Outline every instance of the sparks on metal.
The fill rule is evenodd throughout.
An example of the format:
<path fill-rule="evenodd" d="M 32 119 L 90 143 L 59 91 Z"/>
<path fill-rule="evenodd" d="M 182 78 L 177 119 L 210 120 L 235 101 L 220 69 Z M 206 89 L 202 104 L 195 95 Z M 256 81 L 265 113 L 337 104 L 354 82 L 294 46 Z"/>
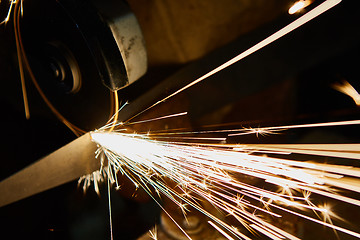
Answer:
<path fill-rule="evenodd" d="M 113 173 L 118 172 L 130 178 L 134 184 L 145 189 L 148 193 L 153 194 L 155 189 L 156 195 L 160 193 L 173 201 L 184 212 L 188 211 L 186 206 L 190 206 L 207 216 L 211 222 L 225 231 L 227 235 L 243 239 L 244 235 L 225 222 L 219 219 L 204 209 L 195 196 L 199 196 L 210 203 L 220 211 L 233 217 L 247 229 L 260 233 L 274 239 L 281 238 L 296 239 L 296 237 L 284 232 L 275 226 L 263 225 L 264 220 L 254 213 L 258 212 L 278 218 L 282 215 L 274 212 L 269 208 L 275 208 L 359 238 L 360 234 L 332 224 L 330 219 L 332 215 L 327 207 L 314 205 L 310 200 L 311 193 L 335 199 L 359 207 L 359 201 L 336 193 L 335 189 L 351 191 L 360 193 L 358 186 L 360 170 L 356 168 L 350 168 L 346 166 L 326 164 L 316 164 L 265 156 L 259 156 L 240 151 L 234 150 L 232 145 L 222 144 L 222 146 L 183 144 L 154 140 L 145 135 L 100 131 L 91 133 L 92 138 L 98 145 L 109 161 L 109 167 Z M 280 191 L 271 188 L 265 189 L 249 184 L 233 176 L 238 175 L 249 176 L 260 180 L 280 189 Z M 176 183 L 177 191 L 165 182 L 164 177 Z M 309 217 L 309 211 L 314 213 L 313 217 Z"/>
<path fill-rule="evenodd" d="M 142 187 L 156 202 L 155 195 L 164 195 L 173 201 L 183 211 L 185 217 L 189 206 L 208 217 L 208 223 L 228 239 L 251 239 L 241 231 L 215 216 L 202 206 L 200 198 L 207 201 L 219 211 L 234 218 L 250 232 L 256 232 L 273 239 L 299 239 L 291 234 L 269 223 L 259 214 L 280 218 L 281 214 L 271 209 L 277 209 L 350 235 L 360 238 L 360 234 L 342 227 L 333 225 L 331 221 L 332 215 L 326 206 L 318 206 L 309 199 L 311 194 L 320 195 L 359 207 L 360 201 L 337 193 L 337 189 L 360 193 L 358 186 L 359 169 L 336 165 L 324 164 L 311 164 L 293 160 L 251 154 L 248 150 L 263 151 L 272 151 L 272 153 L 295 153 L 300 150 L 304 154 L 314 155 L 314 152 L 320 152 L 325 156 L 337 151 L 324 151 L 323 147 L 319 146 L 315 149 L 296 147 L 287 148 L 283 146 L 245 146 L 222 144 L 189 144 L 155 140 L 151 133 L 145 134 L 110 132 L 104 128 L 91 133 L 93 141 L 97 143 L 100 151 L 108 158 L 108 172 L 112 183 L 116 184 L 116 173 L 126 175 L 136 187 Z M 341 0 L 328 0 L 293 22 L 237 56 L 149 107 L 125 122 L 120 123 L 121 126 L 131 125 L 131 120 L 142 113 L 200 82 L 268 45 L 338 4 Z M 295 128 L 337 126 L 359 124 L 360 121 L 346 121 L 334 123 L 321 123 L 251 129 L 219 130 L 226 133 L 233 132 L 230 136 L 249 134 L 272 134 L 279 131 Z M 240 178 L 233 176 L 248 176 L 269 184 L 269 188 L 261 188 L 248 183 Z M 133 124 L 168 118 L 165 116 L 153 119 L 133 122 Z M 176 183 L 176 188 L 171 187 L 164 178 Z M 180 113 L 168 117 L 185 115 Z M 190 238 L 185 231 L 181 229 L 186 236 Z M 356 144 L 355 150 L 359 149 Z M 338 173 L 337 169 L 343 170 Z"/>

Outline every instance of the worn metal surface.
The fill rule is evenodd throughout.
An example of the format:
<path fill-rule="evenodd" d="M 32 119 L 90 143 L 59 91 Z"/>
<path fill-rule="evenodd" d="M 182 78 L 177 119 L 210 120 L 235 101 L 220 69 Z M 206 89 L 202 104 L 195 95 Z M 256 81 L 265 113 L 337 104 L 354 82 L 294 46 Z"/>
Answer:
<path fill-rule="evenodd" d="M 6 179 L 0 182 L 0 207 L 17 201 L 68 182 L 78 178 L 83 175 L 88 174 L 100 168 L 100 163 L 95 157 L 96 144 L 91 141 L 89 132 L 81 137 L 75 140 L 31 165 Z"/>

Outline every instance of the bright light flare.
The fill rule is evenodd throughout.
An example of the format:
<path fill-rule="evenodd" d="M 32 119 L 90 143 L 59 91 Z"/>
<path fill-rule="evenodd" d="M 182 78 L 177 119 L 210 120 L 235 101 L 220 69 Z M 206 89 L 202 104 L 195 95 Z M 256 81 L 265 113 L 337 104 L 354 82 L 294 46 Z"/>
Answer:
<path fill-rule="evenodd" d="M 301 11 L 301 10 L 305 8 L 313 2 L 310 0 L 300 0 L 296 2 L 289 8 L 288 13 L 290 14 L 294 14 Z"/>

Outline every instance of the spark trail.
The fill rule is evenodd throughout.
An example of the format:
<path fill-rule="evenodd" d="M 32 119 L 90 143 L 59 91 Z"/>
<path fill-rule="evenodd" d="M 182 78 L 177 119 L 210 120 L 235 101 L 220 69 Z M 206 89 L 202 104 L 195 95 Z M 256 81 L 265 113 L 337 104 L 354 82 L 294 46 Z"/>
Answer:
<path fill-rule="evenodd" d="M 22 0 L 8 0 L 8 7 L 7 12 L 5 17 L 0 23 L 0 25 L 5 24 L 8 22 L 9 22 L 13 8 L 18 1 L 20 1 L 21 9 L 21 15 L 23 12 L 23 4 Z M 3 1 L 0 1 L 0 5 L 1 3 Z"/>
<path fill-rule="evenodd" d="M 327 156 L 335 151 L 325 151 L 322 146 L 311 146 L 317 149 L 311 149 L 307 146 L 261 145 L 234 146 L 230 145 L 189 144 L 155 140 L 145 135 L 103 131 L 101 130 L 91 134 L 93 139 L 99 146 L 98 156 L 104 153 L 108 161 L 108 165 L 89 176 L 81 178 L 80 182 L 84 181 L 84 190 L 94 181 L 96 191 L 99 192 L 98 181 L 104 181 L 104 175 L 111 182 L 117 184 L 116 172 L 126 175 L 137 187 L 141 187 L 153 197 L 161 194 L 166 196 L 179 206 L 185 213 L 188 205 L 206 215 L 209 219 L 208 223 L 228 239 L 250 239 L 244 233 L 212 214 L 204 208 L 198 198 L 208 201 L 220 211 L 231 216 L 251 232 L 257 232 L 273 239 L 298 239 L 298 238 L 267 222 L 256 213 L 260 212 L 264 215 L 270 215 L 276 218 L 281 218 L 279 214 L 269 210 L 270 206 L 358 238 L 360 234 L 331 223 L 332 212 L 326 207 L 317 206 L 309 200 L 311 194 L 321 195 L 360 207 L 360 200 L 337 194 L 335 190 L 344 190 L 360 193 L 359 183 L 360 169 L 344 166 L 324 164 L 312 164 L 278 158 L 248 154 L 248 150 L 269 150 L 289 153 L 299 151 L 304 154 L 311 154 L 315 151 L 320 151 Z M 154 104 L 151 108 L 200 82 L 268 45 L 338 4 L 341 0 L 328 0 L 311 11 L 234 58 L 223 64 L 170 95 Z M 246 175 L 270 184 L 269 189 L 256 187 L 236 177 L 238 175 Z M 261 134 L 281 130 L 291 127 L 286 126 L 279 128 L 247 130 L 246 134 Z M 8 22 L 13 8 L 18 1 L 11 0 L 6 18 L 0 24 Z M 358 144 L 341 150 L 359 153 Z M 166 178 L 176 183 L 176 188 L 170 187 L 164 179 Z M 126 122 L 125 125 L 138 124 L 148 122 L 142 121 L 132 123 Z M 324 216 L 325 221 L 317 219 L 319 215 Z M 274 191 L 273 187 L 281 188 L 280 192 Z M 22 0 L 18 10 L 22 13 Z M 187 113 L 181 113 L 173 116 L 181 116 Z M 153 239 L 157 238 L 155 229 Z M 348 158 L 359 159 L 352 155 Z M 109 123 L 112 129 L 116 126 Z M 309 216 L 312 211 L 314 216 Z M 156 120 L 165 118 L 161 117 Z"/>
<path fill-rule="evenodd" d="M 279 210 L 328 227 L 355 237 L 360 238 L 359 233 L 332 224 L 331 220 L 335 215 L 327 207 L 315 205 L 310 199 L 311 194 L 320 195 L 360 208 L 360 201 L 337 193 L 341 190 L 360 193 L 360 168 L 337 165 L 312 163 L 251 154 L 246 149 L 266 149 L 291 152 L 295 147 L 288 147 L 272 145 L 267 148 L 261 145 L 247 146 L 220 144 L 192 144 L 160 141 L 152 139 L 145 135 L 115 132 L 108 132 L 101 130 L 91 134 L 93 141 L 99 145 L 99 151 L 103 152 L 108 160 L 107 174 L 115 185 L 117 172 L 129 177 L 136 187 L 141 187 L 155 199 L 156 195 L 164 195 L 170 199 L 182 209 L 185 216 L 189 206 L 199 211 L 209 218 L 209 224 L 229 239 L 251 239 L 242 232 L 222 219 L 216 217 L 201 205 L 201 200 L 207 201 L 225 215 L 231 216 L 238 221 L 238 225 L 242 225 L 251 232 L 256 232 L 264 235 L 272 239 L 299 239 L 294 236 L 269 223 L 258 215 L 282 218 L 278 211 L 271 211 L 270 208 Z M 247 182 L 237 176 L 247 176 L 267 184 L 267 188 L 261 188 Z M 310 149 L 306 146 L 298 147 L 308 154 L 323 148 L 315 145 Z M 348 146 L 343 149 L 337 149 L 351 152 L 360 150 L 358 145 Z M 169 180 L 175 183 L 177 187 L 170 187 Z"/>
<path fill-rule="evenodd" d="M 359 207 L 360 201 L 337 193 L 340 189 L 360 193 L 359 184 L 360 169 L 344 166 L 325 164 L 311 164 L 298 161 L 250 154 L 248 150 L 287 154 L 294 152 L 305 154 L 321 153 L 320 155 L 340 157 L 333 151 L 325 151 L 323 146 L 312 146 L 317 149 L 309 149 L 304 146 L 243 146 L 220 144 L 190 144 L 156 140 L 150 137 L 151 133 L 145 135 L 114 132 L 106 132 L 102 130 L 92 133 L 92 138 L 99 146 L 99 152 L 104 153 L 108 160 L 108 166 L 104 168 L 106 173 L 113 183 L 117 183 L 116 175 L 118 171 L 129 178 L 136 187 L 142 187 L 156 201 L 155 197 L 164 195 L 173 201 L 183 212 L 185 217 L 189 206 L 207 216 L 209 225 L 228 239 L 250 239 L 244 232 L 212 214 L 200 204 L 204 199 L 225 215 L 230 216 L 251 233 L 258 233 L 273 239 L 298 239 L 297 237 L 267 222 L 259 213 L 281 219 L 279 212 L 285 212 L 322 225 L 355 237 L 360 238 L 360 234 L 345 228 L 332 224 L 332 218 L 336 216 L 328 207 L 317 205 L 309 200 L 312 194 L 319 195 Z M 338 4 L 340 0 L 328 0 L 293 22 L 247 50 L 149 107 L 121 125 L 132 125 L 129 121 L 137 116 L 235 63 L 273 42 Z M 333 122 L 292 126 L 288 126 L 251 129 L 238 129 L 231 131 L 217 131 L 231 133 L 227 136 L 234 136 L 248 134 L 265 135 L 293 128 L 318 127 L 334 126 Z M 247 176 L 268 184 L 266 188 L 261 188 L 247 182 L 238 176 Z M 164 178 L 176 183 L 176 187 L 171 187 Z M 358 153 L 358 145 L 345 147 L 355 148 L 344 154 L 350 153 L 355 149 Z M 338 123 L 338 125 L 359 124 L 355 122 Z M 171 137 L 158 134 L 157 139 Z M 133 124 L 149 122 L 145 120 Z M 343 149 L 337 151 L 344 152 L 348 151 Z M 274 212 L 270 208 L 279 210 Z M 191 238 L 183 231 L 186 237 Z M 354 158 L 352 154 L 348 158 Z M 161 117 L 154 120 L 164 119 Z"/>

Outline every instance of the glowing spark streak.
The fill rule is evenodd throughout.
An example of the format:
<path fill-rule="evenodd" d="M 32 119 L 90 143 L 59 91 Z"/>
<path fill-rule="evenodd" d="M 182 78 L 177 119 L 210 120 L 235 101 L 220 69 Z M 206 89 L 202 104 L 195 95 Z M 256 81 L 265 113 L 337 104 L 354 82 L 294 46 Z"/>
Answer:
<path fill-rule="evenodd" d="M 278 205 L 270 204 L 271 205 L 277 208 L 287 212 L 298 216 L 306 219 L 317 223 L 333 229 L 339 231 L 340 231 L 355 237 L 360 238 L 360 234 L 349 230 L 341 227 L 324 222 L 307 216 L 290 210 L 279 206 Z"/>
<path fill-rule="evenodd" d="M 302 149 L 301 146 L 291 145 L 283 147 L 284 145 L 279 144 L 278 147 L 275 145 L 258 145 L 254 144 L 256 145 L 248 145 L 243 148 L 246 149 L 250 149 L 254 150 L 258 149 L 265 150 L 271 150 L 282 151 L 290 153 L 295 153 L 311 155 L 325 156 L 332 157 L 346 158 L 355 159 L 360 159 L 360 151 L 358 151 L 360 144 L 350 144 L 354 146 L 355 146 L 354 151 L 349 152 L 345 151 L 337 151 L 339 150 L 331 151 L 326 151 L 321 149 L 321 148 L 316 150 Z M 295 147 L 299 147 L 300 148 L 295 148 Z"/>
<path fill-rule="evenodd" d="M 216 133 L 226 133 L 232 130 L 209 130 L 207 131 L 195 131 L 179 132 L 170 132 L 160 133 L 156 133 L 152 132 L 147 135 L 153 136 L 162 135 L 177 135 L 194 134 L 199 134 Z"/>
<path fill-rule="evenodd" d="M 121 110 L 127 105 L 128 105 L 128 102 L 125 102 L 120 108 L 116 107 L 115 106 L 116 111 L 113 116 L 109 119 L 107 124 L 100 128 L 99 130 L 103 130 L 107 129 L 112 126 L 116 127 L 120 125 L 123 125 L 123 123 L 119 122 L 117 122 L 118 115 Z M 114 94 L 115 101 L 115 105 L 118 104 L 118 96 L 117 92 L 115 93 Z"/>
<path fill-rule="evenodd" d="M 214 69 L 180 89 L 164 98 L 136 115 L 130 119 L 130 120 L 159 104 L 173 97 L 183 91 L 193 86 L 207 78 L 230 66 L 235 63 L 252 54 L 275 41 L 301 26 L 320 15 L 335 6 L 341 2 L 341 0 L 327 0 L 312 10 L 297 19 L 288 25 L 256 44 L 247 50 L 228 61 Z"/>
<path fill-rule="evenodd" d="M 214 217 L 212 217 L 213 220 L 217 222 L 217 223 L 231 232 L 239 237 L 244 239 L 247 240 L 251 240 L 250 238 L 233 228 L 222 221 L 221 220 Z"/>
<path fill-rule="evenodd" d="M 253 145 L 260 146 L 273 146 L 281 148 L 294 148 L 296 147 L 297 149 L 302 148 L 300 149 L 319 150 L 326 150 L 341 151 L 345 151 L 360 152 L 360 144 L 274 144 L 265 145 L 255 144 Z"/>
<path fill-rule="evenodd" d="M 344 166 L 325 164 L 309 162 L 305 162 L 290 160 L 281 159 L 277 158 L 271 158 L 271 161 L 282 164 L 285 164 L 289 166 L 294 166 L 296 167 L 309 169 L 313 169 L 321 171 L 328 171 L 337 173 L 351 176 L 360 177 L 360 168 L 356 168 L 351 166 Z"/>
<path fill-rule="evenodd" d="M 224 141 L 227 139 L 225 138 L 219 138 L 211 137 L 207 138 L 203 137 L 157 137 L 157 139 L 175 139 L 192 140 L 207 140 L 220 141 Z"/>
<path fill-rule="evenodd" d="M 313 218 L 296 212 L 279 206 L 275 204 L 268 202 L 269 205 L 284 211 L 289 213 L 300 217 L 314 222 L 336 230 L 340 231 L 358 238 L 360 238 L 360 234 L 349 230 L 338 226 L 321 221 Z"/>
<path fill-rule="evenodd" d="M 162 120 L 163 119 L 175 117 L 187 115 L 187 112 L 183 112 L 181 113 L 180 113 L 164 116 L 156 118 L 145 120 L 134 122 L 126 123 L 126 125 L 132 125 L 136 124 L 149 122 L 158 120 Z"/>
<path fill-rule="evenodd" d="M 266 157 L 256 156 L 251 156 L 246 154 L 240 153 L 231 155 L 228 152 L 229 156 L 224 156 L 220 159 L 214 159 L 212 160 L 218 161 L 229 164 L 233 166 L 242 166 L 251 169 L 262 170 L 265 172 L 271 169 L 276 174 L 282 174 L 286 176 L 290 173 L 289 177 L 298 178 L 292 174 L 291 176 L 292 171 L 285 171 L 281 169 L 275 164 L 273 167 L 268 165 L 272 163 L 270 158 Z M 254 176 L 261 177 L 261 173 L 256 173 L 252 171 L 250 172 L 246 170 L 236 169 L 236 171 L 246 174 L 254 174 Z M 310 181 L 311 177 L 306 174 L 302 176 L 298 176 L 301 181 L 310 183 L 313 181 Z M 229 171 L 233 168 L 224 166 L 223 165 L 224 169 L 228 168 Z M 212 159 L 213 156 L 208 156 L 207 155 L 208 159 Z M 214 166 L 217 166 L 216 162 L 213 162 Z M 254 163 L 254 160 L 259 161 Z M 261 164 L 258 163 L 261 162 Z"/>
<path fill-rule="evenodd" d="M 116 90 L 114 93 L 113 91 L 114 101 L 115 109 L 115 113 L 112 118 L 113 120 L 111 128 L 110 127 L 109 132 L 113 131 L 116 126 L 119 114 L 118 116 L 118 114 L 120 110 L 119 107 L 119 103 L 118 94 Z"/>
<path fill-rule="evenodd" d="M 12 7 L 15 3 L 14 18 L 14 25 L 15 39 L 17 52 L 17 56 L 19 69 L 21 85 L 25 113 L 26 119 L 30 119 L 30 114 L 28 100 L 26 88 L 25 81 L 24 69 L 22 56 L 21 51 L 20 40 L 18 36 L 20 36 L 19 27 L 20 16 L 18 13 L 19 3 L 18 3 L 14 0 L 15 1 L 11 1 L 9 10 L 7 18 L 3 21 L 8 21 L 11 13 Z"/>
<path fill-rule="evenodd" d="M 343 80 L 342 83 L 336 83 L 332 85 L 333 88 L 338 91 L 345 94 L 346 95 L 352 98 L 356 105 L 359 106 L 360 106 L 360 95 L 356 90 L 350 83 L 345 80 Z"/>
<path fill-rule="evenodd" d="M 7 14 L 5 18 L 1 23 L 0 21 L 0 25 L 8 22 L 10 18 L 13 6 L 14 5 L 16 4 L 17 0 L 10 0 L 9 3 L 10 1 L 9 5 L 10 4 L 8 9 Z M 21 7 L 22 5 L 22 0 L 21 1 Z"/>
<path fill-rule="evenodd" d="M 296 165 L 303 167 L 318 169 L 320 165 L 299 162 L 286 160 L 276 159 L 272 159 L 264 158 L 268 160 L 265 160 L 261 165 L 265 164 L 265 162 L 274 161 Z M 320 166 L 320 170 L 330 170 L 336 172 L 338 171 L 357 176 L 359 176 L 360 172 L 358 169 L 354 170 L 350 170 L 345 168 L 341 168 L 341 166 L 333 166 L 329 165 L 325 168 Z M 355 187 L 353 187 L 354 184 L 351 185 L 347 184 L 346 185 L 342 182 L 338 183 L 337 182 L 324 179 L 320 180 L 332 184 L 353 191 L 357 190 L 355 182 Z M 358 205 L 360 203 L 357 201 L 349 198 L 343 197 L 335 197 L 338 195 L 330 195 L 325 192 L 317 192 L 320 194 L 340 200 L 345 201 L 352 204 Z M 278 185 L 284 182 L 284 180 L 278 181 L 274 177 L 266 176 L 262 177 L 262 174 L 257 174 L 250 172 L 250 175 L 265 179 L 269 182 L 271 182 Z M 239 172 L 243 174 L 249 174 L 249 171 L 235 169 L 234 167 L 229 167 L 223 166 L 223 169 L 228 169 L 226 170 L 232 171 Z M 299 188 L 305 189 L 309 190 L 305 186 L 295 185 Z M 269 198 L 277 199 L 275 196 L 269 196 Z M 301 178 L 301 174 L 299 180 L 303 181 L 305 180 Z M 309 181 L 308 176 L 304 179 L 308 181 Z M 221 162 L 226 162 L 223 158 Z M 295 177 L 297 176 L 289 175 L 291 177 Z M 287 181 L 289 185 L 292 182 Z M 237 165 L 241 165 L 239 162 Z M 319 173 L 322 175 L 324 173 Z M 292 203 L 287 203 L 290 205 Z M 231 164 L 231 162 L 227 162 Z M 213 164 L 214 166 L 217 164 Z M 260 158 L 257 159 L 260 160 Z M 286 201 L 281 201 L 284 202 Z M 302 206 L 305 207 L 307 206 Z"/>
<path fill-rule="evenodd" d="M 300 239 L 292 235 L 287 232 L 286 232 L 281 229 L 274 226 L 261 219 L 254 216 L 254 220 L 255 218 L 259 223 L 261 225 L 265 226 L 270 229 L 272 229 L 272 230 L 277 232 L 287 238 L 293 240 L 300 240 Z"/>
<path fill-rule="evenodd" d="M 109 177 L 108 179 L 108 184 L 107 182 L 108 188 L 108 200 L 109 212 L 109 216 L 110 230 L 110 234 L 111 240 L 113 240 L 113 231 L 112 216 L 111 199 L 111 193 L 110 189 L 111 181 L 110 183 L 111 179 Z M 110 169 L 109 170 L 110 172 Z"/>
<path fill-rule="evenodd" d="M 258 207 L 254 205 L 244 202 L 241 203 L 257 210 L 264 212 L 275 217 L 281 217 L 281 215 L 274 213 Z M 236 203 L 236 199 L 232 198 L 234 197 L 229 197 L 228 195 L 222 194 L 221 193 L 211 189 L 209 190 L 213 192 L 213 193 L 222 197 L 226 199 L 235 203 Z M 218 199 L 216 200 L 220 203 L 217 204 L 219 208 L 225 210 L 228 209 L 223 206 L 233 207 L 228 203 L 220 199 Z M 244 195 L 246 195 L 245 193 Z"/>
<path fill-rule="evenodd" d="M 336 157 L 348 158 L 353 159 L 360 159 L 360 144 L 301 144 L 250 144 L 243 147 L 244 149 L 248 149 L 257 150 L 255 149 L 268 150 L 285 151 L 287 152 L 304 154 L 311 155 L 329 156 Z"/>
<path fill-rule="evenodd" d="M 173 218 L 163 207 L 154 197 L 151 193 L 151 192 L 148 188 L 141 184 L 139 184 L 143 187 L 144 191 L 148 193 L 148 194 L 157 204 L 165 213 L 174 223 L 183 233 L 187 238 L 191 240 L 190 236 L 184 231 L 181 227 Z M 134 179 L 125 172 L 122 172 L 132 181 L 133 181 L 136 186 L 139 185 Z M 107 156 L 109 159 L 113 159 L 114 155 L 110 152 L 104 151 L 104 152 Z M 171 195 L 167 194 L 165 194 L 169 197 L 171 197 Z M 152 179 L 147 179 L 150 180 L 149 182 L 151 182 L 151 180 Z M 115 162 L 111 162 L 110 164 L 114 163 Z M 173 200 L 176 202 L 176 201 L 174 198 Z M 120 169 L 122 169 L 121 167 L 120 165 Z"/>
<path fill-rule="evenodd" d="M 311 209 L 312 210 L 321 212 L 325 210 L 322 209 L 317 207 L 313 207 L 306 205 L 294 202 L 295 201 L 290 201 L 281 197 L 277 196 L 276 194 L 263 191 L 253 192 L 255 191 L 250 191 L 242 190 L 244 191 L 239 191 L 233 188 L 230 188 L 227 186 L 219 184 L 220 185 L 228 188 L 231 190 L 236 191 L 243 194 L 244 196 L 248 196 L 252 198 L 258 198 L 253 194 L 257 195 L 257 194 L 261 197 L 265 197 L 272 200 L 281 202 L 290 206 L 294 206 Z M 252 207 L 259 210 L 267 213 L 276 217 L 281 217 L 280 215 L 272 213 L 263 209 L 259 209 L 259 208 L 250 204 L 248 204 L 244 203 L 244 204 Z M 217 193 L 216 194 L 222 195 L 222 197 L 227 198 L 231 201 L 236 201 L 233 199 L 229 198 L 223 194 Z M 221 203 L 224 204 L 228 204 L 226 203 Z M 259 200 L 260 202 L 260 199 L 256 199 Z"/>
<path fill-rule="evenodd" d="M 354 125 L 358 125 L 360 124 L 360 120 L 353 120 L 349 121 L 345 121 L 333 122 L 319 123 L 309 124 L 293 125 L 283 126 L 269 127 L 259 128 L 265 131 L 270 130 L 278 130 L 283 129 L 281 130 L 288 129 L 307 128 L 320 127 L 324 127 L 341 126 Z M 243 135 L 243 133 L 237 133 L 233 134 L 229 134 L 228 136 L 232 136 Z M 242 129 L 238 129 L 236 130 L 230 130 L 233 131 L 241 131 L 239 132 L 246 131 L 247 130 Z M 249 132 L 248 134 L 253 134 L 253 132 Z"/>
<path fill-rule="evenodd" d="M 284 204 L 289 207 L 303 209 L 310 209 L 324 215 L 330 223 L 329 214 L 325 208 L 317 207 L 309 201 L 309 194 L 303 198 L 293 196 L 290 190 L 305 190 L 346 202 L 352 201 L 342 195 L 337 199 L 335 194 L 331 193 L 330 187 L 334 186 L 351 189 L 359 183 L 353 179 L 343 181 L 343 177 L 338 174 L 323 173 L 321 169 L 317 170 L 315 164 L 303 163 L 299 162 L 297 168 L 292 166 L 297 165 L 297 161 L 285 160 L 260 156 L 255 156 L 220 148 L 216 149 L 212 148 L 178 144 L 151 140 L 145 136 L 136 134 L 128 134 L 96 132 L 91 134 L 94 140 L 104 147 L 104 151 L 109 160 L 109 164 L 128 176 L 137 186 L 141 186 L 149 193 L 151 192 L 147 184 L 153 187 L 158 194 L 162 193 L 175 202 L 185 214 L 187 204 L 207 216 L 223 228 L 241 238 L 241 234 L 237 230 L 218 219 L 202 208 L 193 198 L 186 194 L 179 193 L 165 183 L 151 176 L 164 177 L 171 179 L 185 192 L 188 190 L 196 195 L 202 197 L 216 207 L 225 211 L 237 218 L 247 229 L 249 226 L 243 221 L 248 220 L 264 230 L 265 229 L 259 222 L 254 215 L 247 212 L 243 206 L 258 208 L 245 200 L 239 202 L 238 193 L 247 198 L 252 199 L 264 204 L 264 208 L 272 206 L 282 209 L 278 204 Z M 230 177 L 225 171 L 236 172 L 263 179 L 284 188 L 286 196 L 245 184 Z M 354 232 L 332 225 L 298 213 L 302 216 L 315 222 L 354 235 Z M 349 170 L 344 167 L 340 167 L 341 172 Z M 334 170 L 335 166 L 329 165 L 329 170 Z M 261 209 L 261 211 L 272 214 L 265 209 Z M 271 229 L 283 236 L 279 231 Z M 294 201 L 295 198 L 304 202 Z M 294 212 L 287 208 L 288 212 Z M 278 236 L 269 230 L 271 234 Z M 130 169 L 125 171 L 123 168 Z"/>
<path fill-rule="evenodd" d="M 153 229 L 154 230 L 149 230 L 149 234 L 150 238 L 154 240 L 158 240 L 157 233 L 157 229 L 156 224 Z"/>
<path fill-rule="evenodd" d="M 263 220 L 257 217 L 253 214 L 251 214 L 247 212 L 242 212 L 245 214 L 241 216 L 241 217 L 255 223 L 253 225 L 261 226 L 265 226 L 269 229 L 266 230 L 273 232 L 271 233 L 277 233 L 274 235 L 278 235 L 278 234 L 292 240 L 300 240 L 300 239 L 280 229 L 275 226 L 270 224 Z M 234 217 L 238 218 L 236 215 Z M 251 226 L 252 225 L 248 226 L 251 227 Z"/>
<path fill-rule="evenodd" d="M 262 133 L 269 134 L 273 134 L 277 131 L 282 131 L 290 129 L 304 128 L 323 127 L 345 126 L 354 125 L 360 125 L 360 120 L 352 120 L 348 121 L 329 122 L 323 123 L 316 123 L 306 124 L 294 125 L 278 126 L 270 127 L 254 128 L 256 129 L 250 128 L 234 129 L 222 130 L 218 130 L 196 131 L 180 132 L 158 133 L 152 133 L 146 134 L 150 136 L 167 135 L 175 135 L 196 134 L 220 133 L 239 132 L 239 133 L 228 134 L 228 136 L 234 136 L 254 134 L 258 134 Z"/>
<path fill-rule="evenodd" d="M 250 227 L 251 227 L 262 233 L 272 239 L 277 240 L 281 240 L 285 238 L 283 237 L 279 237 L 270 232 L 269 231 L 262 228 L 254 224 L 251 224 Z"/>
<path fill-rule="evenodd" d="M 21 16 L 23 16 L 23 0 L 19 0 L 21 1 Z M 15 0 L 15 1 L 16 1 L 17 0 Z"/>
<path fill-rule="evenodd" d="M 348 178 L 342 178 L 341 181 L 332 180 L 327 178 L 325 178 L 324 181 L 326 183 L 330 185 L 331 185 L 348 190 L 355 192 L 356 192 L 360 193 L 360 182 L 358 179 Z"/>
<path fill-rule="evenodd" d="M 201 208 L 199 208 L 196 204 L 195 206 L 193 202 L 192 205 L 191 202 L 189 203 L 195 208 L 198 209 L 198 210 L 206 215 L 211 218 L 214 219 L 214 216 L 213 216 L 205 211 Z M 174 200 L 174 197 L 173 199 L 172 194 L 175 194 L 176 196 L 176 192 L 172 191 L 174 190 L 168 189 L 166 191 L 162 190 L 162 192 L 172 199 Z M 152 182 L 154 184 L 151 179 L 148 179 L 150 183 Z M 158 187 L 160 186 L 158 185 L 157 185 L 158 189 L 162 189 Z M 187 202 L 189 202 L 185 199 L 182 199 Z M 152 186 L 156 187 L 156 185 L 154 185 Z M 219 222 L 219 220 L 217 220 L 215 221 Z M 231 230 L 230 228 L 230 230 L 228 229 L 230 232 Z M 165 186 L 164 186 L 165 188 L 167 187 Z M 239 235 L 241 235 L 240 232 Z M 226 227 L 225 225 L 224 227 Z M 227 228 L 229 228 L 228 226 Z M 176 203 L 176 200 L 175 201 Z"/>
<path fill-rule="evenodd" d="M 352 204 L 358 206 L 360 206 L 360 200 L 358 200 L 343 196 L 336 194 L 323 191 L 312 188 L 307 188 L 305 187 L 302 189 L 310 191 L 317 194 L 334 199 L 344 202 Z"/>
<path fill-rule="evenodd" d="M 174 223 L 183 233 L 189 240 L 192 240 L 190 236 L 186 233 L 184 229 L 181 228 L 181 227 L 175 220 L 164 208 L 152 195 L 147 189 L 144 189 L 148 194 L 157 204 L 165 213 Z"/>
<path fill-rule="evenodd" d="M 234 238 L 233 238 L 220 228 L 212 222 L 210 221 L 207 222 L 213 227 L 225 237 L 230 240 L 234 240 Z"/>
<path fill-rule="evenodd" d="M 292 6 L 288 11 L 289 14 L 293 14 L 303 9 L 312 3 L 311 2 L 310 0 L 301 0 L 299 1 L 298 1 L 292 5 Z"/>

